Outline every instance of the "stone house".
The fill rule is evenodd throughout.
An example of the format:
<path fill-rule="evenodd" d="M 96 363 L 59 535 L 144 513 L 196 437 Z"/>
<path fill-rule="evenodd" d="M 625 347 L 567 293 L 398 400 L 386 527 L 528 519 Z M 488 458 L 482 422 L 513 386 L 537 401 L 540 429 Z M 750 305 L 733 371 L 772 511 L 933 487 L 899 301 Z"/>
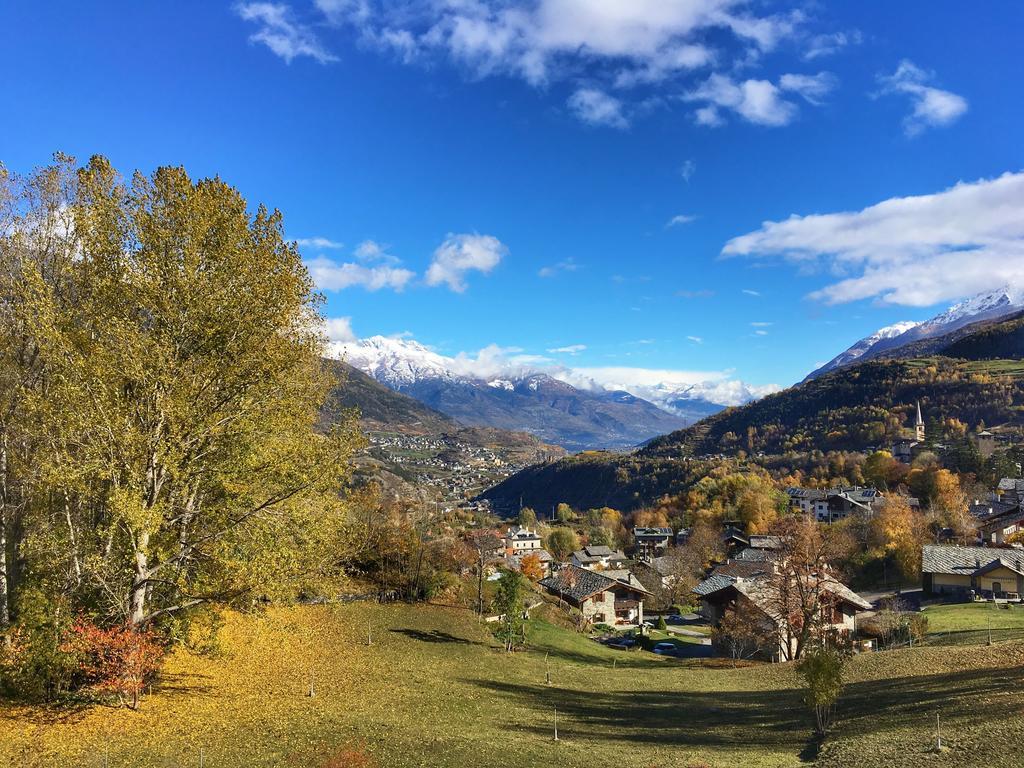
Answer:
<path fill-rule="evenodd" d="M 652 595 L 629 571 L 624 570 L 597 572 L 568 563 L 552 575 L 540 581 L 539 585 L 549 593 L 556 596 L 580 610 L 587 623 L 602 623 L 619 628 L 640 626 L 643 622 L 643 602 Z"/>
<path fill-rule="evenodd" d="M 701 599 L 701 613 L 716 627 L 728 612 L 739 607 L 752 608 L 755 615 L 761 615 L 766 633 L 774 638 L 770 645 L 759 649 L 762 656 L 774 659 L 791 658 L 796 648 L 786 649 L 785 629 L 787 618 L 782 610 L 775 564 L 770 560 L 761 562 L 741 559 L 729 561 L 715 568 L 707 578 L 692 590 Z M 817 607 L 821 627 L 840 636 L 847 636 L 856 630 L 856 614 L 873 608 L 870 603 L 831 576 L 826 576 L 821 581 L 815 580 L 814 585 L 823 596 L 822 604 Z"/>
<path fill-rule="evenodd" d="M 587 546 L 572 553 L 570 560 L 571 564 L 582 568 L 598 570 L 622 567 L 627 561 L 625 554 L 619 550 L 613 550 L 604 544 L 596 546 Z"/>

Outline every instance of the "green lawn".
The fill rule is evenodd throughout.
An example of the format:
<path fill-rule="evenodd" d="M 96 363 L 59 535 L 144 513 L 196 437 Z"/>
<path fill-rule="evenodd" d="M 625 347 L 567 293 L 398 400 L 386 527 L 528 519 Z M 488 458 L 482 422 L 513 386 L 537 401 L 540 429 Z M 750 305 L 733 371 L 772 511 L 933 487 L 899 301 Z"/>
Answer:
<path fill-rule="evenodd" d="M 219 656 L 205 657 L 178 650 L 140 712 L 104 707 L 53 710 L 19 707 L 0 708 L 0 765 L 128 767 L 197 766 L 201 748 L 206 767 L 319 766 L 342 745 L 360 745 L 381 767 L 438 766 L 451 768 L 614 765 L 629 768 L 708 766 L 797 767 L 808 746 L 811 725 L 792 665 L 762 665 L 733 669 L 729 663 L 665 659 L 643 651 L 615 651 L 539 618 L 530 626 L 530 650 L 510 656 L 501 651 L 471 613 L 435 607 L 359 605 L 274 609 L 264 618 L 229 615 Z M 829 767 L 1018 765 L 1015 752 L 1005 750 L 1010 741 L 1024 739 L 1024 719 L 1019 706 L 1024 683 L 1024 643 L 991 647 L 923 648 L 865 655 L 852 661 L 847 689 L 840 705 L 841 724 L 820 759 Z M 926 754 L 937 710 L 953 750 L 939 759 Z M 556 706 L 560 741 L 552 740 Z"/>
<path fill-rule="evenodd" d="M 968 603 L 964 604 L 935 605 L 924 608 L 924 613 L 928 618 L 928 633 L 930 642 L 941 644 L 974 644 L 987 643 L 990 629 L 993 641 L 1001 641 L 1015 639 L 1024 639 L 1024 608 L 1013 605 L 1009 607 L 1000 606 L 990 603 Z"/>

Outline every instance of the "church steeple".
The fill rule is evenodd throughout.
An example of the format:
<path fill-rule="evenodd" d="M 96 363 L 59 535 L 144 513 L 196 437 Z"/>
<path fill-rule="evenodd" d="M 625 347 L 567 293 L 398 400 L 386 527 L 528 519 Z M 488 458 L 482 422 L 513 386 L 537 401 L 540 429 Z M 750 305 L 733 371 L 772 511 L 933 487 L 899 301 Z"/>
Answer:
<path fill-rule="evenodd" d="M 923 442 L 926 436 L 925 429 L 925 423 L 923 419 L 920 403 L 919 399 L 916 404 L 915 438 L 917 442 Z"/>

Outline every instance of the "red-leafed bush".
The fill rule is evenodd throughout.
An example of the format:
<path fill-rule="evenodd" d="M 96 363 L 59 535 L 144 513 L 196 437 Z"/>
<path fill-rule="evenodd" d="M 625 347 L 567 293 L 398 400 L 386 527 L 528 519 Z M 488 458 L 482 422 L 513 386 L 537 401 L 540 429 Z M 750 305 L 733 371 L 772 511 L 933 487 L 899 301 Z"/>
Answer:
<path fill-rule="evenodd" d="M 159 668 L 164 652 L 159 635 L 149 630 L 135 629 L 124 626 L 103 628 L 81 618 L 72 627 L 63 649 L 67 653 L 74 655 L 79 660 L 79 670 L 85 686 L 96 691 L 116 694 L 122 702 L 127 702 L 131 708 L 137 709 L 144 687 Z"/>
<path fill-rule="evenodd" d="M 322 764 L 322 768 L 377 768 L 378 763 L 366 750 L 360 743 L 343 747 L 334 753 Z"/>

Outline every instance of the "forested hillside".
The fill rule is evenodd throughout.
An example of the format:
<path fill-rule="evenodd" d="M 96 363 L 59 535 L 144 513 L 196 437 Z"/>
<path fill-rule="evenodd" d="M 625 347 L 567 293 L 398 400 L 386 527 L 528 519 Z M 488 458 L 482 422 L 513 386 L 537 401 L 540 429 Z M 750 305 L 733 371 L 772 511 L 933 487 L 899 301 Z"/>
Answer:
<path fill-rule="evenodd" d="M 529 468 L 485 493 L 499 509 L 512 509 L 521 503 L 543 510 L 561 501 L 582 509 L 605 505 L 625 510 L 636 509 L 685 490 L 716 460 L 746 457 L 782 472 L 829 463 L 829 455 L 855 453 L 888 446 L 906 435 L 916 403 L 920 401 L 931 438 L 948 438 L 965 444 L 967 432 L 985 426 L 1002 426 L 1006 432 L 1024 427 L 1024 363 L 1017 360 L 989 360 L 973 361 L 937 357 L 903 361 L 874 361 L 838 370 L 739 408 L 729 409 L 682 430 L 657 438 L 639 451 L 628 455 L 591 453 Z"/>
<path fill-rule="evenodd" d="M 872 361 L 847 369 L 842 369 L 742 407 L 722 412 L 686 429 L 655 439 L 641 452 L 648 456 L 671 456 L 745 452 L 777 454 L 792 451 L 821 450 L 860 450 L 887 444 L 901 437 L 916 401 L 920 401 L 927 422 L 957 421 L 972 429 L 978 425 L 1021 424 L 1024 399 L 1024 365 L 1017 361 L 996 360 L 980 363 L 937 358 L 901 361 Z"/>

